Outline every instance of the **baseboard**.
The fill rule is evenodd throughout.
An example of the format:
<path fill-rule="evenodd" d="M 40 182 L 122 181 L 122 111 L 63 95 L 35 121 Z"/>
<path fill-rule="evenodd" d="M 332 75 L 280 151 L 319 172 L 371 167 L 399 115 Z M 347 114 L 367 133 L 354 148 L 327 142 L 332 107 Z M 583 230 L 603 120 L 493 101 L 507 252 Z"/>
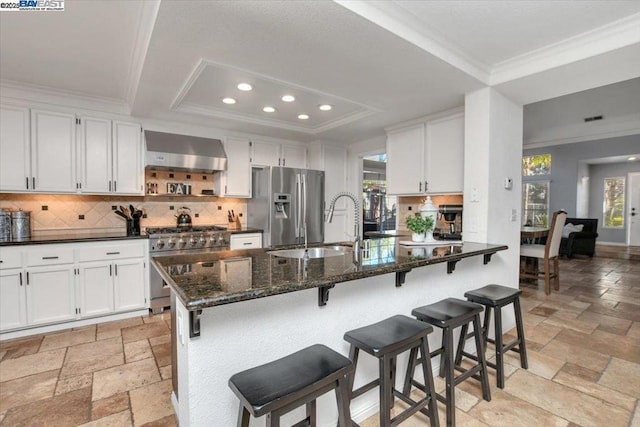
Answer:
<path fill-rule="evenodd" d="M 618 246 L 625 247 L 630 246 L 625 243 L 615 242 L 605 242 L 601 241 L 596 243 L 596 247 L 600 245 L 614 246 Z"/>

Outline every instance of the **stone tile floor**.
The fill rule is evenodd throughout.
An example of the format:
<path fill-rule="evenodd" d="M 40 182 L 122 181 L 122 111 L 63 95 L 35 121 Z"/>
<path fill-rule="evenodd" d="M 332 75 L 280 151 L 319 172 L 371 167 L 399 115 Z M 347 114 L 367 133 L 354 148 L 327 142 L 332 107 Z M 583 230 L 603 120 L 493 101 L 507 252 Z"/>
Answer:
<path fill-rule="evenodd" d="M 482 401 L 479 385 L 473 380 L 465 381 L 456 388 L 457 426 L 640 426 L 640 261 L 598 257 L 561 260 L 561 290 L 546 297 L 542 287 L 521 283 L 529 359 L 529 370 L 520 369 L 518 354 L 510 352 L 506 361 L 506 385 L 504 390 L 496 389 L 494 376 L 490 369 L 492 401 Z M 168 314 L 126 320 L 0 343 L 0 426 L 176 426 L 170 399 L 171 385 L 170 323 Z M 429 425 L 425 416 L 416 415 L 401 425 L 408 427 Z M 377 414 L 364 421 L 362 427 L 378 426 Z M 439 404 L 441 425 L 444 425 L 444 406 Z M 440 378 L 436 378 L 436 386 L 441 390 L 445 387 Z"/>

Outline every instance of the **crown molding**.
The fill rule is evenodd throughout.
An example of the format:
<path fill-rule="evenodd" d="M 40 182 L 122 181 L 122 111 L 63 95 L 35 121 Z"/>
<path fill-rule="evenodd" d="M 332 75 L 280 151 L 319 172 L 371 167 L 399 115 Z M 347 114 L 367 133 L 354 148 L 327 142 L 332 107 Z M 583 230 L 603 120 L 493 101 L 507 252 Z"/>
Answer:
<path fill-rule="evenodd" d="M 334 0 L 334 2 L 359 15 L 377 25 L 410 42 L 416 46 L 470 75 L 485 84 L 489 85 L 491 66 L 469 55 L 462 49 L 439 34 L 433 31 L 429 31 L 424 23 L 402 7 L 392 2 L 388 2 L 361 0 Z"/>
<path fill-rule="evenodd" d="M 465 110 L 465 106 L 461 106 L 439 112 L 434 113 L 409 120 L 389 126 L 384 128 L 385 132 L 393 132 L 398 130 L 402 130 L 407 127 L 411 126 L 424 124 L 427 122 L 435 123 L 452 119 L 464 115 Z"/>
<path fill-rule="evenodd" d="M 130 64 L 126 89 L 126 101 L 131 107 L 133 105 L 138 88 L 150 42 L 160 6 L 161 0 L 147 0 L 142 3 L 138 21 L 139 22 L 138 29 L 134 43 L 134 48 L 131 55 Z"/>
<path fill-rule="evenodd" d="M 523 145 L 523 150 L 569 144 L 590 141 L 635 135 L 640 135 L 640 127 L 635 128 L 616 130 L 572 137 L 545 140 L 528 143 L 526 141 Z"/>
<path fill-rule="evenodd" d="M 550 45 L 526 53 L 496 64 L 491 71 L 490 85 L 496 85 L 589 58 L 631 45 L 640 44 L 640 13 L 624 18 L 606 25 Z"/>
<path fill-rule="evenodd" d="M 39 85 L 28 84 L 4 79 L 0 79 L 0 86 L 3 99 L 11 99 L 20 102 L 37 103 L 37 104 L 57 106 L 65 106 L 111 113 L 130 115 L 131 112 L 128 104 L 123 100 L 104 97 L 98 97 L 70 91 L 61 90 Z"/>

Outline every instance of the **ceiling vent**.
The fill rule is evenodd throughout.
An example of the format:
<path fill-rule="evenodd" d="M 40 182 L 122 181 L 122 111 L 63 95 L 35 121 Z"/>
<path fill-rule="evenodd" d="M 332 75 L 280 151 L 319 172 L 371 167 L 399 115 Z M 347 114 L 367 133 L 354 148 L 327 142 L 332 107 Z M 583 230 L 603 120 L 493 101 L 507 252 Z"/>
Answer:
<path fill-rule="evenodd" d="M 590 122 L 594 121 L 603 120 L 603 115 L 600 115 L 596 116 L 588 117 L 584 118 L 584 122 Z"/>

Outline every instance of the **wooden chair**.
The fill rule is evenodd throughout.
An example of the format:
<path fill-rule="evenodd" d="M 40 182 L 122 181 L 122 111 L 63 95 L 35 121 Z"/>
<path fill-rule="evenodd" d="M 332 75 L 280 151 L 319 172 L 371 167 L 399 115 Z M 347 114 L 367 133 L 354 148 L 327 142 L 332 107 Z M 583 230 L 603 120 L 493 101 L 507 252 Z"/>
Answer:
<path fill-rule="evenodd" d="M 537 244 L 525 244 L 521 245 L 520 253 L 521 257 L 526 257 L 535 258 L 543 260 L 544 266 L 544 271 L 528 271 L 521 266 L 527 264 L 521 262 L 520 279 L 545 279 L 545 294 L 549 296 L 551 288 L 551 279 L 554 279 L 554 286 L 555 290 L 559 290 L 559 263 L 558 265 L 560 243 L 562 236 L 562 231 L 567 215 L 565 211 L 556 211 L 553 215 L 547 240 L 545 245 Z M 553 259 L 553 272 L 551 272 L 550 263 Z"/>

